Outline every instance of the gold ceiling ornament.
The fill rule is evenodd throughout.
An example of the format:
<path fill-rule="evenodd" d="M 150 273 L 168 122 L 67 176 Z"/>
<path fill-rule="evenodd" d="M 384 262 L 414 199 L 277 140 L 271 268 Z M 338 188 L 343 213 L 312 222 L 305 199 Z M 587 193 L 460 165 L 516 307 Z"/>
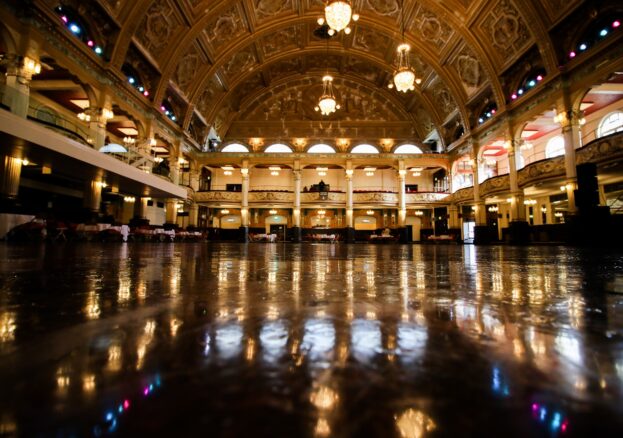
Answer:
<path fill-rule="evenodd" d="M 397 68 L 395 72 L 394 71 L 393 82 L 388 83 L 388 87 L 391 89 L 395 86 L 398 91 L 406 93 L 406 92 L 415 90 L 415 84 L 421 84 L 422 80 L 416 76 L 414 69 L 410 66 L 410 54 L 411 46 L 406 41 L 405 37 L 404 1 L 401 2 L 401 21 L 402 43 L 397 48 L 397 57 L 396 62 Z"/>
<path fill-rule="evenodd" d="M 329 75 L 325 75 L 323 78 L 323 92 L 319 100 L 318 104 L 315 108 L 316 111 L 320 111 L 322 115 L 326 116 L 331 114 L 335 112 L 342 107 L 337 103 L 333 90 L 332 81 L 333 83 L 333 77 Z"/>
<path fill-rule="evenodd" d="M 324 25 L 325 21 L 329 27 L 328 34 L 332 36 L 343 30 L 346 35 L 350 34 L 352 29 L 349 26 L 352 18 L 353 23 L 359 20 L 359 15 L 353 12 L 350 0 L 328 0 L 325 7 L 325 17 L 321 17 L 317 21 L 320 26 Z"/>

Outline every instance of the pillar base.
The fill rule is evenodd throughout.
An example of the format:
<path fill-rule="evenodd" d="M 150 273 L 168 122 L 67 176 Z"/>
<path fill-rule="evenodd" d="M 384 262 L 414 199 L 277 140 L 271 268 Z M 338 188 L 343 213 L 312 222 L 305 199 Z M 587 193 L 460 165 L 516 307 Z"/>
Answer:
<path fill-rule="evenodd" d="M 530 226 L 528 222 L 524 221 L 511 221 L 509 225 L 509 243 L 515 245 L 524 245 L 530 243 Z"/>
<path fill-rule="evenodd" d="M 345 230 L 345 241 L 348 243 L 354 243 L 355 241 L 355 232 L 354 228 L 350 227 L 346 227 Z"/>
<path fill-rule="evenodd" d="M 476 225 L 474 228 L 474 244 L 477 245 L 490 244 L 492 241 L 491 232 L 491 228 L 486 225 Z"/>
<path fill-rule="evenodd" d="M 301 227 L 293 227 L 290 229 L 292 241 L 296 243 L 300 243 L 302 240 L 302 231 Z"/>
<path fill-rule="evenodd" d="M 249 241 L 249 227 L 239 227 L 239 242 L 246 243 Z"/>

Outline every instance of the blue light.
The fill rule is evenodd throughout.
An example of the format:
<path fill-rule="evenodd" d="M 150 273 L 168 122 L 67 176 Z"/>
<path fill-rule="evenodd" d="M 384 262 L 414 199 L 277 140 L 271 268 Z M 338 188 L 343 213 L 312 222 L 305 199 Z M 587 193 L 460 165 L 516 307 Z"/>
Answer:
<path fill-rule="evenodd" d="M 96 54 L 100 55 L 104 52 L 103 51 L 99 46 L 94 49 L 94 50 Z"/>
<path fill-rule="evenodd" d="M 106 421 L 112 421 L 114 418 L 114 414 L 112 412 L 108 412 L 106 415 Z"/>
<path fill-rule="evenodd" d="M 484 123 L 484 119 L 482 117 L 480 118 L 479 119 L 479 123 L 482 123 L 480 124 Z"/>
<path fill-rule="evenodd" d="M 130 84 L 135 84 L 135 79 L 133 77 L 129 77 L 128 80 Z"/>
<path fill-rule="evenodd" d="M 560 427 L 561 423 L 561 414 L 557 412 L 556 412 L 553 417 L 551 425 L 552 429 L 557 429 Z"/>
<path fill-rule="evenodd" d="M 174 116 L 171 117 L 172 121 L 176 121 L 176 116 L 172 115 Z"/>
<path fill-rule="evenodd" d="M 535 80 L 532 80 L 528 82 L 528 84 L 530 87 L 534 87 L 536 84 Z"/>
<path fill-rule="evenodd" d="M 540 410 L 540 420 L 543 421 L 545 420 L 547 413 L 547 412 L 546 408 L 542 407 Z"/>
<path fill-rule="evenodd" d="M 123 405 L 120 405 L 118 408 L 118 410 L 119 414 L 123 413 L 124 410 Z"/>
<path fill-rule="evenodd" d="M 579 47 L 580 50 L 583 51 L 587 49 L 587 45 L 584 43 L 582 43 Z"/>
<path fill-rule="evenodd" d="M 79 34 L 81 32 L 81 28 L 76 24 L 73 23 L 69 25 L 69 30 L 75 34 Z"/>
<path fill-rule="evenodd" d="M 523 89 L 519 89 L 517 93 L 518 95 L 522 95 L 524 92 L 524 90 Z"/>
<path fill-rule="evenodd" d="M 608 33 L 608 30 L 606 29 L 602 29 L 599 34 L 601 37 L 605 37 Z"/>
<path fill-rule="evenodd" d="M 492 114 L 491 112 L 487 112 L 486 114 L 487 118 L 489 118 L 493 115 Z"/>

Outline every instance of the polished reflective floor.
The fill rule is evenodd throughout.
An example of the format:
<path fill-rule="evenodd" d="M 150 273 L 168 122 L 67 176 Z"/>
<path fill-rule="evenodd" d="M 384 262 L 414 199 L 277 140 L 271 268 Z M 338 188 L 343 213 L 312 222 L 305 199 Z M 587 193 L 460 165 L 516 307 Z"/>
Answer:
<path fill-rule="evenodd" d="M 241 244 L 89 244 L 33 246 L 0 245 L 0 436 L 57 436 L 366 437 L 485 436 L 506 437 L 623 436 L 623 257 L 616 253 L 553 247 L 520 248 L 447 245 Z"/>

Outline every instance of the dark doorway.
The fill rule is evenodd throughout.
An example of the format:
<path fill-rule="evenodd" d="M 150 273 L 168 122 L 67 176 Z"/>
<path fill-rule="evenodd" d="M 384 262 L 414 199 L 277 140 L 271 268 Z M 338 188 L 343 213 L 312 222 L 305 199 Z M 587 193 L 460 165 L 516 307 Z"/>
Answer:
<path fill-rule="evenodd" d="M 276 234 L 277 236 L 276 241 L 285 241 L 286 233 L 286 225 L 272 224 L 270 226 L 270 234 Z"/>

